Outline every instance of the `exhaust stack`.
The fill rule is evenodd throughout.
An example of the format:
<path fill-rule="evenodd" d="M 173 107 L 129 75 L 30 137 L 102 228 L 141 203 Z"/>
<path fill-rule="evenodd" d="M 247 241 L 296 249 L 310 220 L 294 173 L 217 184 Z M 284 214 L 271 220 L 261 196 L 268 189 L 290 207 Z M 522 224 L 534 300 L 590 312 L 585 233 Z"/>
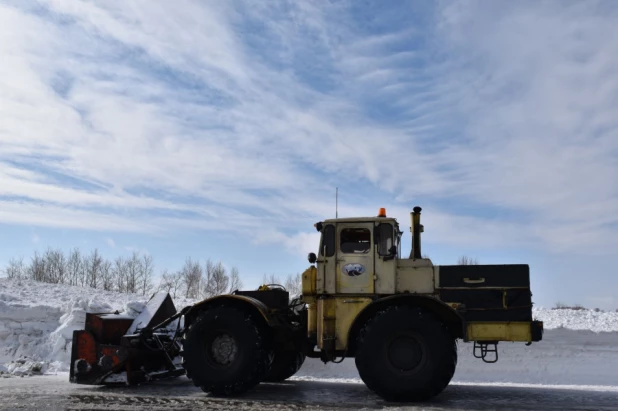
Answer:
<path fill-rule="evenodd" d="M 420 233 L 424 231 L 423 227 L 420 223 L 420 214 L 423 208 L 416 206 L 411 214 L 411 221 L 412 243 L 412 247 L 410 255 L 410 259 L 421 259 L 421 235 Z"/>

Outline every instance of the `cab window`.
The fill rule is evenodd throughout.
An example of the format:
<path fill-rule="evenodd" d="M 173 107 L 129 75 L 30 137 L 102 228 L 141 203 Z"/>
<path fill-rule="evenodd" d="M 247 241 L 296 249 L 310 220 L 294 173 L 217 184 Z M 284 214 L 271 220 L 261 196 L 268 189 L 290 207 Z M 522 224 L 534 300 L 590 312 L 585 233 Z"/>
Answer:
<path fill-rule="evenodd" d="M 333 256 L 335 252 L 335 229 L 333 225 L 327 225 L 323 228 L 322 235 L 322 240 L 320 248 L 320 255 L 324 256 L 329 257 Z"/>
<path fill-rule="evenodd" d="M 345 228 L 341 230 L 340 237 L 340 249 L 342 253 L 353 254 L 364 254 L 369 252 L 371 247 L 371 234 L 369 229 L 361 228 Z"/>
<path fill-rule="evenodd" d="M 382 256 L 391 255 L 390 249 L 395 245 L 394 234 L 394 230 L 392 224 L 386 223 L 382 223 L 378 225 L 377 230 L 376 242 L 378 246 L 378 254 Z"/>

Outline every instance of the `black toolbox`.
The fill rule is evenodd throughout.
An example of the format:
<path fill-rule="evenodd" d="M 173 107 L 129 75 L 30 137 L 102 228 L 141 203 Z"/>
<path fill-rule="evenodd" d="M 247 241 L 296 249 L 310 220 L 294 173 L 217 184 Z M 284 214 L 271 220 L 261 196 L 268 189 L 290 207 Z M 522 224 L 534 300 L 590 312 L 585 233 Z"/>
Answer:
<path fill-rule="evenodd" d="M 511 265 L 461 265 L 439 266 L 439 275 L 438 290 L 440 298 L 444 302 L 461 304 L 460 311 L 467 321 L 532 321 L 532 306 L 530 286 L 529 266 L 524 264 L 513 264 Z"/>

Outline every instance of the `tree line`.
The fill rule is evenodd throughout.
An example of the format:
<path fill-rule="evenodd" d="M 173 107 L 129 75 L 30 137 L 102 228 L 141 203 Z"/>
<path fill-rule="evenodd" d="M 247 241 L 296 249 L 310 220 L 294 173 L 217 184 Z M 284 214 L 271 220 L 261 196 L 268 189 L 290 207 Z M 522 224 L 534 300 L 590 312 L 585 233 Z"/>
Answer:
<path fill-rule="evenodd" d="M 49 248 L 43 253 L 35 252 L 27 264 L 23 258 L 12 258 L 2 272 L 10 279 L 25 279 L 48 283 L 87 287 L 124 293 L 135 293 L 145 295 L 154 289 L 153 276 L 154 266 L 152 256 L 148 255 L 141 255 L 135 251 L 129 258 L 119 257 L 114 260 L 109 260 L 103 257 L 97 249 L 88 254 L 83 254 L 77 247 L 66 254 L 61 250 Z"/>
<path fill-rule="evenodd" d="M 188 257 L 180 270 L 172 272 L 167 269 L 162 270 L 158 279 L 154 278 L 155 266 L 151 255 L 134 252 L 128 257 L 118 257 L 112 260 L 104 258 L 97 249 L 85 254 L 76 248 L 66 253 L 58 249 L 48 248 L 44 253 L 35 252 L 28 263 L 23 258 L 12 258 L 0 272 L 10 279 L 23 279 L 55 284 L 88 287 L 110 291 L 148 295 L 156 291 L 168 292 L 173 298 L 182 297 L 193 299 L 203 299 L 218 295 L 231 293 L 244 287 L 238 270 L 235 266 L 228 270 L 221 262 L 214 262 L 208 258 L 204 263 Z M 301 274 L 287 276 L 283 283 L 276 275 L 263 276 L 263 284 L 282 284 L 290 293 L 290 297 L 301 293 Z"/>
<path fill-rule="evenodd" d="M 187 257 L 182 268 L 175 272 L 169 272 L 166 268 L 161 274 L 158 290 L 167 292 L 174 298 L 181 296 L 193 299 L 207 298 L 218 295 L 227 294 L 244 287 L 237 268 L 233 267 L 228 271 L 220 261 L 215 263 L 209 259 L 203 264 L 199 261 Z"/>

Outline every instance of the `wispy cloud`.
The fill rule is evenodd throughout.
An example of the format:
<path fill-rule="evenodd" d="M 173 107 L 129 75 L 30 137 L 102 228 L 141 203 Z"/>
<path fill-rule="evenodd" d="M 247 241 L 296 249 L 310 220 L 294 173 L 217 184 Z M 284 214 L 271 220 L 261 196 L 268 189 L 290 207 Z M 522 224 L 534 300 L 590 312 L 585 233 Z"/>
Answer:
<path fill-rule="evenodd" d="M 448 2 L 435 6 L 397 4 L 393 10 L 364 10 L 351 2 L 321 3 L 301 2 L 263 3 L 250 8 L 234 2 L 181 2 L 173 6 L 136 1 L 114 3 L 65 0 L 50 0 L 31 5 L 0 5 L 0 109 L 0 222 L 100 230 L 159 232 L 176 228 L 237 230 L 257 242 L 275 241 L 306 248 L 315 240 L 306 223 L 331 215 L 334 186 L 344 187 L 350 195 L 342 198 L 342 215 L 365 214 L 390 201 L 405 220 L 407 208 L 420 202 L 445 240 L 469 244 L 471 237 L 462 235 L 461 225 L 473 229 L 473 241 L 535 242 L 557 252 L 580 250 L 583 238 L 588 249 L 607 253 L 618 232 L 618 150 L 616 104 L 618 93 L 618 42 L 614 23 L 618 9 L 610 3 L 512 3 Z"/>
<path fill-rule="evenodd" d="M 115 241 L 111 238 L 110 237 L 106 237 L 105 240 L 106 244 L 111 248 L 116 248 L 116 244 Z"/>

